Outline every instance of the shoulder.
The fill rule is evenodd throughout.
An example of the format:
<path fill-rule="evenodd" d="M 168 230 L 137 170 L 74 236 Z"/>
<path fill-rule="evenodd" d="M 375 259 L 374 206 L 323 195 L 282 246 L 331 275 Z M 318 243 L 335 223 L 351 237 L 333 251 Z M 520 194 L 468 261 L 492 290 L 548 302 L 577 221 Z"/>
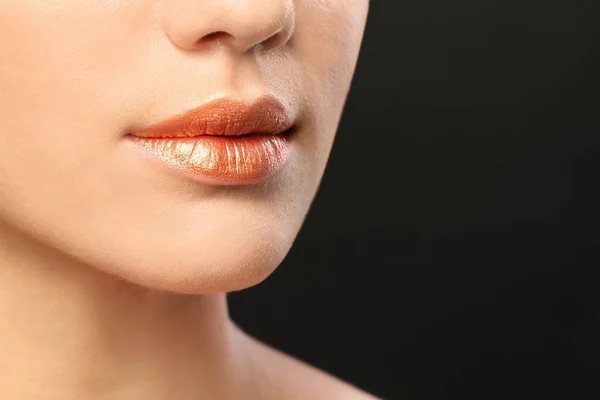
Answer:
<path fill-rule="evenodd" d="M 334 399 L 347 400 L 382 400 L 330 374 L 269 346 L 246 334 L 242 333 L 254 359 L 261 361 L 254 364 L 262 381 L 261 388 L 261 398 L 271 400 L 330 400 Z"/>

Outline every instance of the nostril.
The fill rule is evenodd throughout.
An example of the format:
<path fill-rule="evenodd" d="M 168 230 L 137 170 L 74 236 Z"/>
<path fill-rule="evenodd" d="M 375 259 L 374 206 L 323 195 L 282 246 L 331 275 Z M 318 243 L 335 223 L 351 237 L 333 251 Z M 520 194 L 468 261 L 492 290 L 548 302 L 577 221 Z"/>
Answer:
<path fill-rule="evenodd" d="M 205 43 L 219 40 L 231 35 L 229 33 L 222 31 L 215 31 L 217 32 L 212 32 L 208 34 L 204 35 L 204 36 L 197 40 L 197 44 L 201 44 Z"/>

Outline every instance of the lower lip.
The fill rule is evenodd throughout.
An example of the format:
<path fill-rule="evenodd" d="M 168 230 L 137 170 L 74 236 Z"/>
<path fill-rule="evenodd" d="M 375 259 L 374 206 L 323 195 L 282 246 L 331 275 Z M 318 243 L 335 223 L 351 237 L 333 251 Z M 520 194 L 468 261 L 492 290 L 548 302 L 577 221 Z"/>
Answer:
<path fill-rule="evenodd" d="M 290 140 L 288 134 L 272 135 L 211 136 L 206 135 L 181 138 L 177 137 L 159 138 L 140 137 L 131 135 L 125 136 L 146 154 L 166 166 L 202 183 L 221 185 L 238 185 L 258 183 L 263 182 L 282 169 L 288 160 L 290 151 Z"/>

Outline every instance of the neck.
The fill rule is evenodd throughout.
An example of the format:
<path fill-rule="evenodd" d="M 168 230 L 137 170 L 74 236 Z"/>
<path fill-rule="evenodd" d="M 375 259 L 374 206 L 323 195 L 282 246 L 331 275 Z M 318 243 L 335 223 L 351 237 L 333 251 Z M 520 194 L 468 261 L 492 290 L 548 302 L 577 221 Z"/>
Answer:
<path fill-rule="evenodd" d="M 242 378 L 248 376 L 246 357 L 240 345 L 240 333 L 229 319 L 225 294 L 190 296 L 156 291 L 129 283 L 81 264 L 28 238 L 0 229 L 0 375 L 3 398 L 38 399 L 43 392 L 44 399 L 131 399 L 200 398 L 221 399 L 240 398 L 239 391 L 245 390 Z"/>

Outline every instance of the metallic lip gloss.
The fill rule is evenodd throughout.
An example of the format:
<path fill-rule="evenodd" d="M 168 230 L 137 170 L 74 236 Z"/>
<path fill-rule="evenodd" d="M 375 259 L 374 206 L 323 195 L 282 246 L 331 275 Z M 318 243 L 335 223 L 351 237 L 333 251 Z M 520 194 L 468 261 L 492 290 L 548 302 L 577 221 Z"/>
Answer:
<path fill-rule="evenodd" d="M 293 125 L 282 104 L 272 96 L 267 95 L 259 98 L 250 103 L 223 98 L 212 101 L 201 106 L 139 130 L 129 133 L 126 137 L 142 151 L 171 169 L 175 169 L 189 177 L 205 184 L 228 185 L 239 185 L 263 182 L 284 167 L 289 158 Z"/>

